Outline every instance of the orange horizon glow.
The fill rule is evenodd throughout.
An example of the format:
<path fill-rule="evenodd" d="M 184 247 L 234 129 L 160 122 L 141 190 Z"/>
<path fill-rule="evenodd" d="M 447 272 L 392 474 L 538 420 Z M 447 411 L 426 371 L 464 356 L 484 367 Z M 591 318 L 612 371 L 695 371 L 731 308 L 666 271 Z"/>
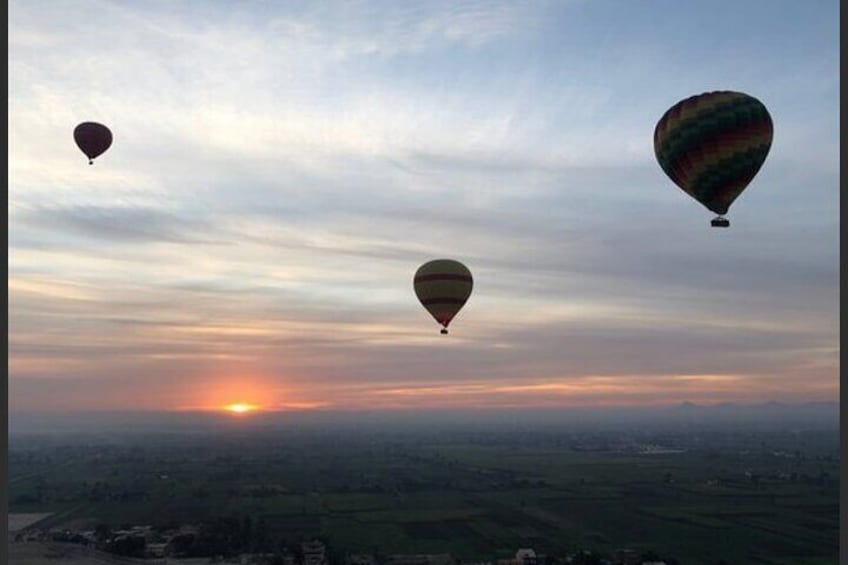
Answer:
<path fill-rule="evenodd" d="M 829 370 L 809 371 L 810 378 L 802 395 L 791 381 L 737 373 L 697 373 L 642 375 L 620 374 L 599 374 L 570 377 L 543 375 L 521 378 L 464 379 L 419 381 L 406 379 L 376 383 L 351 383 L 321 386 L 281 378 L 277 382 L 273 377 L 246 370 L 240 376 L 229 376 L 225 372 L 199 381 L 186 381 L 177 389 L 171 385 L 159 396 L 159 391 L 148 389 L 135 396 L 134 410 L 149 411 L 205 412 L 245 421 L 279 412 L 369 411 L 440 410 L 487 410 L 643 407 L 662 407 L 687 401 L 702 405 L 725 403 L 794 402 L 831 401 L 839 396 L 838 380 L 821 378 Z M 118 391 L 108 400 L 113 410 L 124 404 L 131 393 Z M 99 410 L 101 406 L 83 404 L 82 400 L 89 401 L 91 397 L 81 397 L 76 409 Z"/>
<path fill-rule="evenodd" d="M 199 394 L 196 404 L 176 404 L 172 410 L 209 411 L 247 417 L 254 413 L 322 411 L 453 409 L 481 410 L 494 409 L 532 409 L 582 407 L 658 407 L 688 401 L 704 405 L 732 402 L 756 402 L 765 399 L 777 401 L 797 401 L 799 396 L 772 382 L 748 380 L 744 374 L 698 374 L 628 375 L 588 375 L 578 378 L 539 377 L 527 379 L 504 379 L 418 383 L 407 380 L 376 385 L 355 384 L 317 391 L 287 383 L 285 393 L 268 378 L 240 378 L 232 380 L 219 380 Z M 804 401 L 828 400 L 832 394 L 838 395 L 838 388 L 826 384 L 811 388 Z M 674 394 L 667 393 L 673 387 Z"/>
<path fill-rule="evenodd" d="M 252 404 L 244 403 L 239 402 L 227 405 L 223 409 L 229 412 L 236 414 L 243 414 L 251 412 L 258 410 L 258 406 Z"/>

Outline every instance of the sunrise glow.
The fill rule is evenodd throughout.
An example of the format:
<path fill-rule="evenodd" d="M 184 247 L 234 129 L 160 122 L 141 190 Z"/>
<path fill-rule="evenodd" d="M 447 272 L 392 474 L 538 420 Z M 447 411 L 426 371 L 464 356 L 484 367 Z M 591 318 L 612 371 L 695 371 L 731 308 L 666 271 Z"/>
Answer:
<path fill-rule="evenodd" d="M 250 412 L 255 411 L 258 407 L 254 405 L 243 403 L 236 403 L 225 406 L 225 410 L 229 412 L 238 414 L 242 414 Z"/>

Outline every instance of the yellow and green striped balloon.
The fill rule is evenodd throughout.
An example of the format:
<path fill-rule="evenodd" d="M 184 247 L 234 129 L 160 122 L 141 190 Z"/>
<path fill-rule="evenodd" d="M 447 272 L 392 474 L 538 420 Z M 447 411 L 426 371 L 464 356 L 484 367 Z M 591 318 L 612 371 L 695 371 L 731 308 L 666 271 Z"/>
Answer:
<path fill-rule="evenodd" d="M 720 215 L 726 214 L 729 207 L 752 180 L 764 163 L 772 142 L 773 124 L 767 109 L 759 100 L 744 93 L 728 91 L 715 91 L 690 97 L 671 107 L 658 122 L 654 134 L 654 148 L 657 159 L 664 172 L 682 189 L 710 210 Z"/>
<path fill-rule="evenodd" d="M 468 300 L 473 287 L 473 279 L 471 273 L 467 267 L 458 261 L 447 259 L 438 259 L 427 262 L 418 269 L 414 277 L 414 290 L 419 300 L 427 311 L 443 326 L 441 334 L 447 334 L 447 328 L 451 321 Z"/>

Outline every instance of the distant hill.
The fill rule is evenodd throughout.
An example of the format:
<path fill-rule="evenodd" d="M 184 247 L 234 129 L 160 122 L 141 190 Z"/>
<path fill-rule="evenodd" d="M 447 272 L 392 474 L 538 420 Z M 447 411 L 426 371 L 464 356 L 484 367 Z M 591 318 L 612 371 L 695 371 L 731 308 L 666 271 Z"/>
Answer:
<path fill-rule="evenodd" d="M 690 402 L 681 403 L 670 410 L 672 420 L 676 417 L 687 423 L 736 425 L 744 423 L 778 427 L 790 427 L 794 426 L 824 428 L 839 426 L 840 407 L 838 402 L 785 403 L 770 401 L 759 404 L 747 404 L 725 403 L 713 405 L 700 405 Z"/>

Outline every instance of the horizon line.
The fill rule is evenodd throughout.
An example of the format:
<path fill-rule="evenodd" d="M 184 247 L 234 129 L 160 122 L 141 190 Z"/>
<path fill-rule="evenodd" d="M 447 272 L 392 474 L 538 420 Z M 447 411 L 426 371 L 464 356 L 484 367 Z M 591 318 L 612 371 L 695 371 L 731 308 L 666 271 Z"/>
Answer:
<path fill-rule="evenodd" d="M 408 407 L 391 407 L 369 408 L 339 406 L 330 408 L 323 407 L 309 408 L 269 408 L 257 407 L 248 414 L 230 414 L 235 417 L 248 417 L 260 414 L 268 415 L 275 414 L 305 414 L 402 413 L 411 415 L 429 412 L 488 412 L 511 411 L 578 411 L 636 409 L 650 410 L 690 406 L 695 407 L 712 408 L 726 406 L 749 407 L 775 405 L 787 406 L 840 405 L 839 400 L 813 400 L 793 401 L 766 400 L 758 402 L 744 402 L 724 401 L 711 403 L 707 402 L 681 401 L 672 403 L 650 404 L 603 404 L 587 406 L 565 405 L 560 406 L 538 405 L 517 406 L 519 405 L 442 407 L 433 406 L 416 408 Z M 9 406 L 8 415 L 43 414 L 219 414 L 228 414 L 226 406 L 203 408 L 149 409 L 25 410 L 16 410 Z"/>

